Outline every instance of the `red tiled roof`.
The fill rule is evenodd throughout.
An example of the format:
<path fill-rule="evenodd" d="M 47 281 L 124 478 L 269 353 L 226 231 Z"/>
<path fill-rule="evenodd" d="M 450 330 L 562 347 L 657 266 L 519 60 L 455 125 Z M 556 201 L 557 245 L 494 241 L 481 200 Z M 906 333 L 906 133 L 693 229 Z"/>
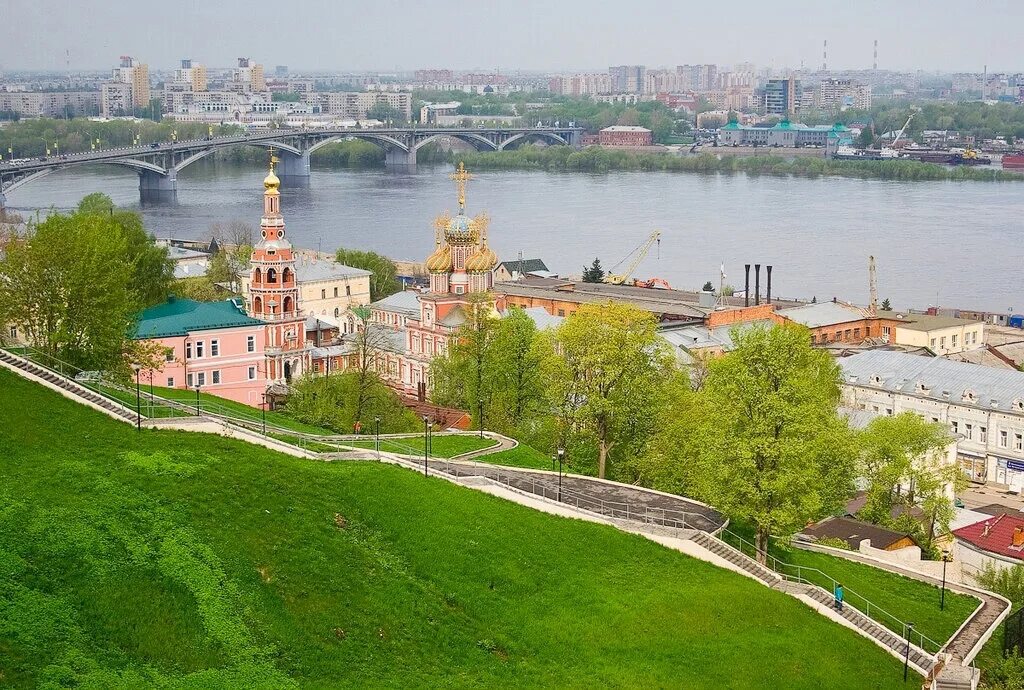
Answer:
<path fill-rule="evenodd" d="M 1024 520 L 1009 514 L 1004 514 L 954 530 L 953 534 L 958 538 L 970 543 L 986 551 L 1017 559 L 1024 560 L 1024 549 L 1011 547 L 1014 530 L 1018 527 L 1024 528 Z M 986 524 L 989 528 L 986 535 Z"/>

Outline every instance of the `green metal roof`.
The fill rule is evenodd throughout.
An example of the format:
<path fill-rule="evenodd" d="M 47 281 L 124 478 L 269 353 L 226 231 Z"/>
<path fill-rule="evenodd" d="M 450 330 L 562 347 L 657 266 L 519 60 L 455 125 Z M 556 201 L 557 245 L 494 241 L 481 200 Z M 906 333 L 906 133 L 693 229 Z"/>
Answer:
<path fill-rule="evenodd" d="M 261 325 L 263 321 L 247 316 L 240 305 L 231 300 L 212 302 L 199 302 L 194 300 L 171 297 L 167 302 L 148 308 L 140 314 L 136 329 L 135 338 L 154 338 L 186 335 L 190 332 L 226 328 Z"/>

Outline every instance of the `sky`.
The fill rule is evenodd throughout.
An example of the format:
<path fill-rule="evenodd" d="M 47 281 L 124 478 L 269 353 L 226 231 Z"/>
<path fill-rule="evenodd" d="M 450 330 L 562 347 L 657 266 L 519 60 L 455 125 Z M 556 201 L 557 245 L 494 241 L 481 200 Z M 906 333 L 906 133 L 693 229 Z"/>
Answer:
<path fill-rule="evenodd" d="M 637 0 L 613 2 L 574 0 L 473 0 L 430 0 L 354 2 L 343 0 L 0 0 L 0 70 L 65 69 L 69 51 L 72 69 L 107 69 L 116 65 L 119 55 L 132 55 L 156 69 L 171 68 L 186 57 L 211 67 L 229 67 L 242 55 L 268 66 L 287 65 L 293 70 L 409 70 L 428 67 L 483 70 L 602 71 L 615 64 L 642 64 L 653 67 L 690 63 L 732 64 L 750 61 L 759 67 L 792 68 L 821 66 L 823 41 L 828 40 L 828 66 L 833 69 L 871 68 L 873 40 L 879 40 L 879 67 L 892 70 L 959 71 L 1024 71 L 1024 54 L 1020 50 L 1020 29 L 1024 24 L 1024 0 L 885 0 L 730 0 L 721 3 L 684 0 Z"/>

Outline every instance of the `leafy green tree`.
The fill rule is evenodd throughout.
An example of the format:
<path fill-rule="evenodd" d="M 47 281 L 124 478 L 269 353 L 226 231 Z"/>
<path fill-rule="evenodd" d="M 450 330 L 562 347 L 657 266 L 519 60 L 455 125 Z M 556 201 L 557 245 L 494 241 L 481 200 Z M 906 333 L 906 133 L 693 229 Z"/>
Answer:
<path fill-rule="evenodd" d="M 698 394 L 694 413 L 682 420 L 692 442 L 686 447 L 692 456 L 676 458 L 678 463 L 686 463 L 691 491 L 725 511 L 729 516 L 754 524 L 759 559 L 764 561 L 770 535 L 787 535 L 838 508 L 851 492 L 855 466 L 854 444 L 846 421 L 837 414 L 840 389 L 839 368 L 828 354 L 811 347 L 806 327 L 790 325 L 768 327 L 757 325 L 733 332 L 735 350 L 711 362 L 702 390 Z"/>
<path fill-rule="evenodd" d="M 986 562 L 975 578 L 978 584 L 985 589 L 998 593 L 1010 600 L 1014 608 L 1024 606 L 1024 565 L 1015 565 L 1008 567 L 997 568 L 990 562 Z"/>
<path fill-rule="evenodd" d="M 595 258 L 590 267 L 584 267 L 583 269 L 582 278 L 583 282 L 592 283 L 598 283 L 602 282 L 605 276 L 605 272 L 601 265 L 599 258 Z"/>
<path fill-rule="evenodd" d="M 909 526 L 920 538 L 922 548 L 930 550 L 936 531 L 946 533 L 955 511 L 952 496 L 966 484 L 959 467 L 945 462 L 946 451 L 952 440 L 944 426 L 929 422 L 912 412 L 875 418 L 860 435 L 861 457 L 860 475 L 867 480 L 866 504 L 859 514 L 870 522 L 894 526 L 894 514 L 910 516 L 919 509 L 928 520 L 927 529 L 920 529 L 920 523 L 915 520 L 900 525 L 905 529 Z"/>
<path fill-rule="evenodd" d="M 135 212 L 116 208 L 109 196 L 101 193 L 93 193 L 83 198 L 79 203 L 77 215 L 107 216 L 110 223 L 116 225 L 125 243 L 124 259 L 119 265 L 127 264 L 131 274 L 133 290 L 137 293 L 142 307 L 152 306 L 166 300 L 174 277 L 174 264 L 169 260 L 167 248 L 156 245 L 152 237 L 145 229 L 141 216 Z"/>
<path fill-rule="evenodd" d="M 357 420 L 366 428 L 373 428 L 374 417 L 381 417 L 381 432 L 396 433 L 418 430 L 417 417 L 403 405 L 397 394 L 371 371 L 365 383 L 359 382 L 359 373 L 353 370 L 324 376 L 307 376 L 293 382 L 285 412 L 299 421 L 313 425 L 332 429 L 341 433 L 351 433 Z M 362 410 L 357 412 L 361 395 L 363 399 Z"/>
<path fill-rule="evenodd" d="M 437 403 L 455 406 L 472 412 L 477 426 L 481 423 L 479 409 L 482 404 L 485 409 L 485 418 L 494 398 L 495 370 L 498 358 L 493 342 L 498 320 L 492 312 L 493 304 L 487 294 L 472 294 L 466 308 L 466 321 L 449 340 L 446 351 L 431 361 L 432 396 Z"/>
<path fill-rule="evenodd" d="M 886 298 L 882 301 L 881 305 L 881 309 L 887 311 L 888 311 L 892 310 L 891 301 L 887 298 Z"/>
<path fill-rule="evenodd" d="M 545 409 L 546 389 L 540 368 L 546 353 L 544 340 L 540 339 L 535 323 L 522 309 L 510 307 L 506 315 L 495 324 L 491 347 L 494 351 L 496 364 L 493 369 L 491 418 L 500 424 L 500 428 L 509 430 L 521 427 L 533 419 Z"/>
<path fill-rule="evenodd" d="M 203 302 L 209 302 L 218 301 L 225 298 L 225 292 L 220 288 L 207 276 L 197 276 L 175 280 L 171 288 L 171 292 L 178 297 Z"/>
<path fill-rule="evenodd" d="M 657 335 L 657 323 L 650 313 L 625 304 L 586 304 L 568 317 L 554 333 L 554 346 L 545 366 L 544 375 L 563 429 L 591 434 L 596 441 L 598 477 L 605 478 L 610 452 L 627 437 L 635 444 L 650 434 L 649 415 L 644 402 L 653 396 L 672 368 L 673 361 L 664 342 Z"/>
<path fill-rule="evenodd" d="M 402 290 L 402 284 L 398 279 L 396 266 L 389 258 L 375 252 L 342 248 L 337 250 L 336 259 L 339 263 L 371 272 L 370 283 L 370 295 L 373 302 Z"/>
<path fill-rule="evenodd" d="M 11 236 L 5 243 L 0 261 L 0 321 L 16 325 L 33 345 L 81 367 L 95 369 L 116 368 L 121 364 L 136 313 L 143 304 L 135 290 L 135 274 L 124 269 L 128 243 L 117 222 L 108 215 L 77 213 L 73 215 L 54 214 L 21 236 Z"/>
<path fill-rule="evenodd" d="M 870 148 L 874 143 L 875 137 L 870 126 L 865 126 L 861 131 L 856 140 L 857 145 L 862 148 Z"/>

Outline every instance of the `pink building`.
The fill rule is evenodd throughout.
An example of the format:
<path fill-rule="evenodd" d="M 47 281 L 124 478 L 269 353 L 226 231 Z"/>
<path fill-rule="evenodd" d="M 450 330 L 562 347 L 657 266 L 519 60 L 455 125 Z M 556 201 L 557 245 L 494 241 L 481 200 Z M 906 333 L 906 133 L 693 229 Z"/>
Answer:
<path fill-rule="evenodd" d="M 265 349 L 266 323 L 247 315 L 241 305 L 231 300 L 208 303 L 172 298 L 167 302 L 147 309 L 140 315 L 136 337 L 146 339 L 168 348 L 165 365 L 159 370 L 142 370 L 140 379 L 147 384 L 151 380 L 154 385 L 182 389 L 199 387 L 201 391 L 253 406 L 259 406 L 267 386 Z"/>

